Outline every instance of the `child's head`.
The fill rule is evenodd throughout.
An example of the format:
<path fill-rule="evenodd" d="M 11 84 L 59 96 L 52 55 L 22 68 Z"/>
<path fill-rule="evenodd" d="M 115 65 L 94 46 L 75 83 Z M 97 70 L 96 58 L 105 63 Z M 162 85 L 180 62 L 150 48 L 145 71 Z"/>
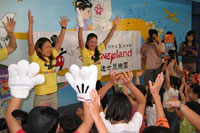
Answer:
<path fill-rule="evenodd" d="M 58 127 L 60 116 L 60 114 L 54 109 L 50 107 L 38 107 L 40 106 L 33 108 L 30 112 L 28 116 L 27 122 L 28 128 L 28 132 L 34 132 L 36 133 L 36 132 L 40 133 L 38 132 L 45 133 L 55 133 Z"/>
<path fill-rule="evenodd" d="M 187 102 L 186 105 L 192 110 L 199 115 L 200 115 L 200 104 L 197 102 Z"/>
<path fill-rule="evenodd" d="M 171 128 L 167 128 L 158 126 L 151 126 L 146 128 L 145 128 L 142 133 L 171 133 L 173 132 L 169 129 Z"/>
<path fill-rule="evenodd" d="M 52 53 L 52 45 L 51 41 L 47 38 L 43 37 L 45 38 L 42 38 L 38 39 L 35 45 L 35 50 L 37 54 L 39 57 L 40 58 L 45 61 L 46 61 L 45 57 L 50 58 L 48 59 L 52 59 L 53 58 Z"/>
<path fill-rule="evenodd" d="M 191 101 L 195 101 L 199 99 L 200 97 L 200 86 L 197 84 L 191 84 L 189 88 L 188 89 L 188 94 L 189 98 Z"/>
<path fill-rule="evenodd" d="M 60 121 L 61 130 L 62 130 L 66 133 L 76 132 L 75 131 L 77 130 L 78 126 L 75 120 L 72 116 L 67 115 L 67 116 L 62 117 Z"/>
<path fill-rule="evenodd" d="M 146 86 L 144 85 L 136 85 L 137 88 L 141 91 L 144 96 L 146 96 L 147 90 L 146 91 Z"/>
<path fill-rule="evenodd" d="M 116 122 L 124 120 L 124 122 L 128 122 L 130 117 L 131 111 L 131 104 L 128 98 L 125 94 L 121 93 L 115 93 L 111 98 L 108 103 L 108 106 L 106 112 L 106 119 L 110 121 L 112 123 L 118 123 Z"/>
<path fill-rule="evenodd" d="M 199 73 L 197 72 L 193 72 L 191 75 L 190 79 L 191 79 L 192 84 L 197 84 L 198 82 L 198 77 Z"/>
<path fill-rule="evenodd" d="M 82 16 L 84 20 L 88 20 L 91 16 L 90 7 L 91 9 L 92 5 L 88 0 L 77 0 L 76 3 L 76 9 L 78 7 L 80 10 L 82 14 Z"/>
<path fill-rule="evenodd" d="M 181 85 L 181 80 L 179 78 L 172 76 L 170 76 L 170 86 L 175 89 L 178 89 L 178 91 Z"/>

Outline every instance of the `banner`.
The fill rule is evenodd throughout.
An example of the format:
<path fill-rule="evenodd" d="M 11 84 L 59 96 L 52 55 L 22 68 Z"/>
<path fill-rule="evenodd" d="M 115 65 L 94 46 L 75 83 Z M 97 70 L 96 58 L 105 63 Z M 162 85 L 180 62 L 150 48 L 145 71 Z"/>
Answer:
<path fill-rule="evenodd" d="M 103 76 L 108 74 L 109 70 L 114 69 L 118 71 L 118 72 L 122 72 L 130 70 L 137 70 L 141 69 L 141 57 L 140 53 L 141 41 L 141 32 L 139 31 L 116 31 L 113 36 L 109 43 L 107 44 L 106 48 L 102 53 L 102 57 L 101 55 L 102 61 L 101 68 L 102 72 L 102 76 Z M 78 32 L 71 31 L 67 31 L 65 37 L 63 44 L 62 44 L 59 56 L 56 58 L 57 62 L 57 73 L 58 77 L 57 78 L 58 82 L 64 82 L 66 81 L 64 77 L 64 75 L 68 69 L 72 64 L 76 64 L 80 66 L 82 66 L 82 60 L 79 49 L 78 40 Z M 84 31 L 83 33 L 83 37 L 84 41 L 85 41 L 88 34 L 92 32 L 93 33 L 95 33 L 98 37 L 98 44 L 100 44 L 106 37 L 109 31 Z M 37 41 L 40 37 L 44 37 L 51 38 L 53 34 L 59 36 L 59 32 L 34 32 L 34 41 Z"/>

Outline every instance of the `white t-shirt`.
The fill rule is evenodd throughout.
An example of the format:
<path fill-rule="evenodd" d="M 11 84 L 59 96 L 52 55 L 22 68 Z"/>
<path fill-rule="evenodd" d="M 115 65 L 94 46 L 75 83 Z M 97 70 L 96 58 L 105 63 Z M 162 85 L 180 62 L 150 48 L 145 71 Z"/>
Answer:
<path fill-rule="evenodd" d="M 170 89 L 168 90 L 166 89 L 163 96 L 163 104 L 172 97 L 178 98 L 179 92 L 180 91 L 173 89 L 175 88 L 170 87 Z"/>
<path fill-rule="evenodd" d="M 141 114 L 138 112 L 135 113 L 132 118 L 128 123 L 123 123 L 113 124 L 112 125 L 110 121 L 105 119 L 105 115 L 104 112 L 101 112 L 100 115 L 105 125 L 108 130 L 109 133 L 138 133 L 142 125 L 143 118 L 142 114 Z"/>
<path fill-rule="evenodd" d="M 153 107 L 147 106 L 146 109 L 146 115 L 147 127 L 152 126 L 156 126 L 157 115 L 156 111 L 155 104 L 153 104 Z"/>

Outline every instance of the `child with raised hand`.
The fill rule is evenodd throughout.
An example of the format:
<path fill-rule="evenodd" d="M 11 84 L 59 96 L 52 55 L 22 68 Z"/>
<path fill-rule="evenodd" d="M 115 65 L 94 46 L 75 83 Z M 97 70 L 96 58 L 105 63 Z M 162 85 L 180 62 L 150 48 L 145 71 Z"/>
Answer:
<path fill-rule="evenodd" d="M 113 95 L 109 102 L 107 107 L 104 114 L 104 112 L 101 112 L 100 114 L 102 119 L 105 125 L 108 130 L 108 132 L 133 132 L 139 132 L 142 123 L 144 112 L 146 101 L 144 95 L 133 85 L 132 80 L 133 75 L 132 72 L 128 72 L 121 75 L 120 74 L 120 79 L 123 84 L 124 85 L 131 90 L 131 91 L 135 96 L 138 103 L 137 110 L 132 119 L 130 119 L 131 109 L 132 107 L 130 102 L 128 98 L 125 94 L 121 93 L 117 93 Z M 115 73 L 113 73 L 112 77 L 117 74 Z M 117 79 L 114 79 L 114 81 L 117 81 Z"/>
<path fill-rule="evenodd" d="M 57 88 L 56 71 L 55 66 L 56 62 L 55 58 L 59 55 L 59 50 L 63 42 L 65 34 L 67 24 L 68 20 L 65 16 L 61 17 L 61 19 L 59 22 L 61 29 L 58 39 L 57 44 L 56 42 L 55 47 L 52 47 L 51 41 L 47 38 L 43 37 L 37 40 L 35 45 L 34 46 L 33 35 L 33 17 L 31 13 L 31 10 L 29 10 L 28 13 L 29 26 L 28 31 L 28 51 L 29 57 L 31 62 L 35 62 L 39 64 L 40 68 L 40 73 L 44 75 L 45 77 L 45 83 L 41 84 L 42 85 L 35 86 L 35 89 L 34 106 L 40 106 L 48 102 L 50 106 L 56 109 L 57 109 Z"/>
<path fill-rule="evenodd" d="M 164 132 L 169 133 L 171 132 L 169 128 L 168 120 L 166 119 L 165 115 L 161 101 L 161 98 L 159 93 L 164 80 L 163 73 L 162 73 L 158 75 L 154 84 L 153 85 L 151 81 L 149 81 L 150 91 L 155 102 L 156 111 L 157 115 L 156 126 L 151 126 L 147 128 L 143 131 L 143 133 L 156 132 L 162 132 L 160 131 Z"/>

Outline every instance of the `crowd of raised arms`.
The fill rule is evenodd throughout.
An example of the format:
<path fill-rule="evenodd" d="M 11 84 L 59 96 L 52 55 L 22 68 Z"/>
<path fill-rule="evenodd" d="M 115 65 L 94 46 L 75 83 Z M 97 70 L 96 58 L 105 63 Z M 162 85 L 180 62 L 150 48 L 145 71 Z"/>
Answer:
<path fill-rule="evenodd" d="M 77 30 L 80 53 L 82 57 L 83 66 L 80 68 L 75 64 L 70 67 L 69 72 L 65 74 L 66 82 L 76 91 L 78 100 L 81 101 L 81 106 L 77 107 L 73 113 L 80 117 L 81 123 L 77 123 L 74 115 L 64 115 L 58 110 L 56 69 L 55 67 L 56 59 L 64 39 L 68 21 L 67 17 L 63 16 L 59 22 L 61 30 L 53 46 L 50 39 L 42 37 L 35 41 L 33 39 L 33 24 L 36 23 L 30 9 L 28 12 L 28 53 L 30 63 L 24 59 L 15 64 L 11 64 L 8 68 L 9 78 L 8 83 L 12 97 L 11 101 L 6 112 L 6 117 L 1 119 L 0 124 L 0 128 L 5 128 L 12 133 L 74 133 L 93 133 L 97 132 L 104 133 L 137 133 L 141 132 L 146 133 L 193 133 L 200 132 L 200 89 L 196 65 L 196 61 L 198 54 L 198 45 L 195 41 L 195 36 L 193 31 L 189 31 L 180 46 L 179 50 L 174 36 L 171 48 L 166 48 L 167 41 L 165 38 L 161 43 L 158 39 L 158 32 L 154 29 L 149 29 L 149 36 L 145 41 L 144 45 L 142 45 L 140 53 L 146 57 L 146 66 L 145 70 L 140 70 L 136 72 L 135 77 L 132 71 L 120 73 L 114 70 L 109 71 L 109 79 L 103 86 L 101 82 L 101 54 L 113 36 L 121 19 L 117 16 L 113 21 L 113 26 L 104 41 L 98 44 L 98 36 L 93 33 L 88 34 L 86 40 L 83 39 L 83 30 L 84 24 L 82 12 L 86 9 L 92 6 L 85 0 L 85 3 L 81 3 L 80 8 L 76 8 L 78 31 Z M 6 59 L 8 55 L 15 51 L 17 47 L 14 31 L 16 22 L 13 18 L 7 18 L 7 23 L 3 23 L 10 39 L 7 47 L 0 49 L 0 61 Z M 19 108 L 25 98 L 27 98 L 32 87 L 34 90 L 34 97 L 33 108 L 28 114 Z M 178 61 L 178 56 L 182 56 L 182 70 L 180 67 L 180 61 Z M 167 32 L 164 36 L 175 35 L 171 32 Z M 133 78 L 136 78 L 136 84 L 133 83 Z M 112 89 L 114 93 L 106 93 Z M 165 55 L 164 61 L 160 58 Z M 141 77 L 145 78 L 140 81 Z"/>

